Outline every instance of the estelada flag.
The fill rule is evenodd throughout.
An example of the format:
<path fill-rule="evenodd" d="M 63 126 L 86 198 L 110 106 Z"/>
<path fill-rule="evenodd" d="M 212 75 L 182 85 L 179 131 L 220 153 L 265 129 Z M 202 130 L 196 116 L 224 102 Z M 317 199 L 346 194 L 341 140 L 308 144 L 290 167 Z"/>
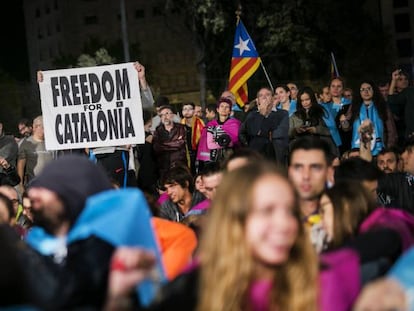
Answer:
<path fill-rule="evenodd" d="M 229 82 L 229 89 L 236 97 L 237 104 L 242 107 L 248 100 L 248 94 L 247 81 L 259 67 L 261 60 L 258 54 L 255 46 L 246 29 L 241 20 L 239 20 L 236 29 L 234 40 Z"/>

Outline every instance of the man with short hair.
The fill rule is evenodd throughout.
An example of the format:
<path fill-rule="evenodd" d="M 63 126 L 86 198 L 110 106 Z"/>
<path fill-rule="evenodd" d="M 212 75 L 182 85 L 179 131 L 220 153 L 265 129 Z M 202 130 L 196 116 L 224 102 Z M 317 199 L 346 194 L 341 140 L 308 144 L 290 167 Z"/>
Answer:
<path fill-rule="evenodd" d="M 288 171 L 289 178 L 298 192 L 301 211 L 304 218 L 314 215 L 318 210 L 319 198 L 324 190 L 326 184 L 328 173 L 333 169 L 330 164 L 329 145 L 320 139 L 313 137 L 303 137 L 294 142 L 291 147 Z"/>
<path fill-rule="evenodd" d="M 185 125 L 187 130 L 186 142 L 189 155 L 190 159 L 190 166 L 192 174 L 195 175 L 197 171 L 196 162 L 196 156 L 198 144 L 201 136 L 202 131 L 204 127 L 204 122 L 200 118 L 195 115 L 195 104 L 192 102 L 184 102 L 182 108 L 182 114 L 183 118 L 181 120 L 181 124 Z"/>
<path fill-rule="evenodd" d="M 54 155 L 52 151 L 47 151 L 45 145 L 44 137 L 43 118 L 42 116 L 38 116 L 33 121 L 33 130 L 32 135 L 23 141 L 19 148 L 18 156 L 17 169 L 20 179 L 20 190 L 23 194 L 24 189 L 29 182 L 42 171 L 46 164 L 54 159 Z"/>
<path fill-rule="evenodd" d="M 328 177 L 332 172 L 330 149 L 328 143 L 315 137 L 310 136 L 297 139 L 291 146 L 288 171 L 288 175 L 294 186 L 299 196 L 299 203 L 303 221 L 310 229 L 310 238 L 315 247 L 319 251 L 322 249 L 325 235 L 322 229 L 321 220 L 319 213 L 319 201 L 322 194 L 325 189 Z"/>
<path fill-rule="evenodd" d="M 33 128 L 32 127 L 32 123 L 29 119 L 25 118 L 21 119 L 20 119 L 18 123 L 18 128 L 19 134 L 20 134 L 22 139 L 30 137 L 30 136 L 32 133 Z"/>
<path fill-rule="evenodd" d="M 168 97 L 166 96 L 161 95 L 155 99 L 154 105 L 156 109 L 156 115 L 153 116 L 150 129 L 151 132 L 154 133 L 157 127 L 161 124 L 160 109 L 162 107 L 166 106 L 170 106 L 170 102 Z M 178 123 L 180 122 L 180 118 L 177 114 L 173 114 L 173 122 Z"/>
<path fill-rule="evenodd" d="M 215 103 L 211 103 L 206 106 L 206 114 L 205 116 L 207 121 L 209 121 L 213 120 L 217 118 L 217 114 L 216 109 L 217 107 Z"/>
<path fill-rule="evenodd" d="M 186 146 L 186 138 L 187 133 L 185 125 L 173 122 L 173 110 L 171 106 L 162 106 L 160 109 L 161 124 L 156 129 L 153 136 L 153 146 L 159 170 L 161 176 L 167 172 L 171 168 L 178 165 L 183 165 L 188 166 Z"/>
<path fill-rule="evenodd" d="M 399 155 L 396 149 L 394 148 L 384 148 L 377 156 L 377 160 L 376 160 L 378 168 L 382 171 L 387 174 L 389 173 L 398 172 L 398 169 Z"/>
<path fill-rule="evenodd" d="M 288 83 L 287 84 L 288 89 L 289 87 L 290 93 L 290 99 L 295 101 L 296 102 L 297 102 L 297 98 L 298 92 L 299 91 L 297 86 L 296 83 L 290 82 Z"/>
<path fill-rule="evenodd" d="M 239 132 L 239 141 L 245 146 L 257 151 L 269 159 L 278 161 L 280 163 L 285 164 L 289 141 L 288 135 L 289 125 L 289 119 L 288 112 L 284 110 L 271 111 L 273 107 L 272 98 L 272 90 L 266 87 L 263 87 L 258 91 L 256 100 L 258 109 L 257 111 L 253 111 L 247 115 L 246 119 L 241 126 Z"/>
<path fill-rule="evenodd" d="M 403 171 L 401 172 L 397 171 L 390 173 L 384 175 L 379 181 L 378 189 L 379 197 L 384 206 L 401 208 L 414 214 L 414 137 L 412 137 L 407 140 L 403 153 L 401 155 L 401 160 L 403 163 Z"/>
<path fill-rule="evenodd" d="M 194 115 L 197 117 L 201 119 L 203 119 L 203 113 L 202 106 L 200 105 L 195 105 L 194 110 Z"/>

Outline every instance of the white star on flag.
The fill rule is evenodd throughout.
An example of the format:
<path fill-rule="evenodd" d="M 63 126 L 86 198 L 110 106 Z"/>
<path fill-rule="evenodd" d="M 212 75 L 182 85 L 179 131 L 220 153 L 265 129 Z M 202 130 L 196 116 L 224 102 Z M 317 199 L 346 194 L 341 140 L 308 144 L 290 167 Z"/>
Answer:
<path fill-rule="evenodd" d="M 240 56 L 242 55 L 244 51 L 250 51 L 250 48 L 248 47 L 248 43 L 250 39 L 244 40 L 243 41 L 241 37 L 239 37 L 239 44 L 235 45 L 235 48 L 239 49 Z"/>

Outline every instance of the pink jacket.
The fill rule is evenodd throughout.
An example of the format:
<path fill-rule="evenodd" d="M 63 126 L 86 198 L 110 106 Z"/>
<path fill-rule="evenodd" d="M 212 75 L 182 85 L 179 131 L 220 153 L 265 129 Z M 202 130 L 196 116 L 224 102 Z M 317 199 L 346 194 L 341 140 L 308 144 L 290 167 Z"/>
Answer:
<path fill-rule="evenodd" d="M 224 148 L 215 142 L 214 143 L 213 136 L 206 130 L 210 127 L 216 127 L 220 125 L 217 120 L 209 121 L 202 131 L 201 136 L 198 147 L 197 154 L 197 160 L 206 161 L 210 161 L 210 150 L 215 149 L 219 149 Z M 237 147 L 240 145 L 238 136 L 239 130 L 241 123 L 238 119 L 234 118 L 230 118 L 221 125 L 223 130 L 229 135 L 231 140 L 230 147 Z"/>

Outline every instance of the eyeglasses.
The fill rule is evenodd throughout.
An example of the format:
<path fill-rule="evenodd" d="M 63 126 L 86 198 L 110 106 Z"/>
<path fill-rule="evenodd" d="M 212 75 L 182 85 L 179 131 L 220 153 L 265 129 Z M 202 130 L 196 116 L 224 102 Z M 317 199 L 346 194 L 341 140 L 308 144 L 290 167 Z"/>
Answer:
<path fill-rule="evenodd" d="M 372 87 L 368 87 L 364 88 L 360 88 L 360 92 L 365 92 L 363 91 L 371 92 L 372 91 Z"/>

